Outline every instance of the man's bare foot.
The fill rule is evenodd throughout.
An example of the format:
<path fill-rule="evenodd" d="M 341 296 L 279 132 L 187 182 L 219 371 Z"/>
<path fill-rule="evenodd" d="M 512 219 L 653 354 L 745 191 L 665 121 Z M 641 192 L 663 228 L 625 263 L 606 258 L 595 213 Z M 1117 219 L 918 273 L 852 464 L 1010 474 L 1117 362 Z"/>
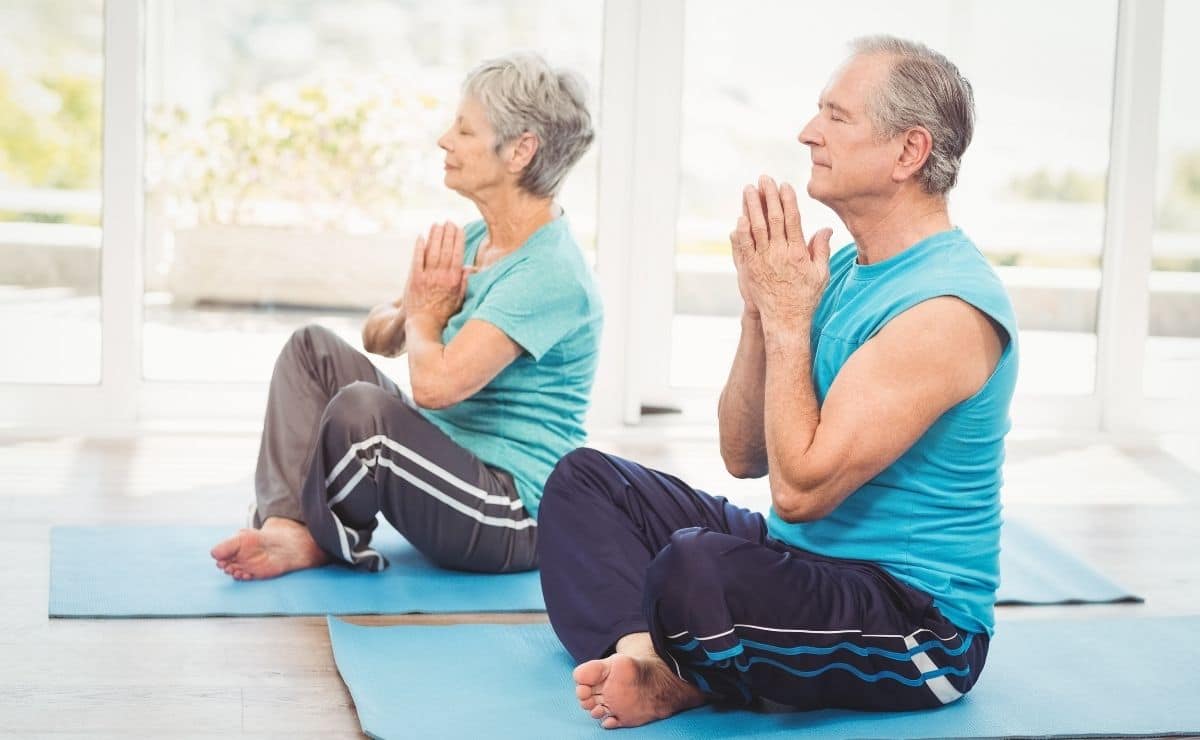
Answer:
<path fill-rule="evenodd" d="M 276 577 L 292 571 L 320 566 L 328 561 L 328 557 L 318 546 L 305 525 L 289 519 L 270 516 L 264 523 L 262 529 L 243 529 L 233 536 L 217 544 L 210 552 L 218 567 L 237 580 L 268 579 Z"/>
<path fill-rule="evenodd" d="M 606 729 L 639 726 L 702 705 L 707 700 L 698 688 L 680 679 L 650 647 L 648 634 L 628 635 L 618 644 L 618 652 L 604 659 L 588 661 L 578 666 L 573 673 L 579 705 Z M 630 637 L 637 646 L 621 651 Z"/>

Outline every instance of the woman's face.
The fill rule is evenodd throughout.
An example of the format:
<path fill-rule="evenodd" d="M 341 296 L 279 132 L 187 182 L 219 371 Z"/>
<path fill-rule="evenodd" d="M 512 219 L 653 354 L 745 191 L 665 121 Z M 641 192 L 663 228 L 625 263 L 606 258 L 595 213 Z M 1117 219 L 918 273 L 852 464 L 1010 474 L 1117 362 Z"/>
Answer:
<path fill-rule="evenodd" d="M 445 185 L 455 191 L 468 197 L 505 183 L 512 179 L 501 156 L 496 153 L 496 138 L 481 102 L 470 96 L 464 96 L 459 105 L 455 119 L 437 143 L 445 152 Z"/>

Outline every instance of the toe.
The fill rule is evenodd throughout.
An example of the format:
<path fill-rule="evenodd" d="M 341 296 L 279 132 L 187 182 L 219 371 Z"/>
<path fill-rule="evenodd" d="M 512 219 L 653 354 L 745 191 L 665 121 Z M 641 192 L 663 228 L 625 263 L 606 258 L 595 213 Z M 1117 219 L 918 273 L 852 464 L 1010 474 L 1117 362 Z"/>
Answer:
<path fill-rule="evenodd" d="M 610 713 L 607 707 L 601 704 L 596 704 L 589 712 L 590 716 L 596 719 L 600 719 L 610 714 Z"/>
<path fill-rule="evenodd" d="M 609 660 L 591 660 L 577 666 L 573 673 L 574 680 L 578 684 L 594 686 L 602 684 L 607 677 L 609 672 Z"/>
<path fill-rule="evenodd" d="M 620 721 L 615 716 L 611 716 L 601 721 L 601 727 L 607 730 L 621 727 Z"/>
<path fill-rule="evenodd" d="M 582 709 L 590 712 L 598 703 L 595 697 L 589 697 L 578 701 Z"/>
<path fill-rule="evenodd" d="M 222 541 L 213 547 L 210 551 L 210 555 L 217 560 L 229 560 L 237 553 L 239 542 L 239 535 L 234 536 Z"/>

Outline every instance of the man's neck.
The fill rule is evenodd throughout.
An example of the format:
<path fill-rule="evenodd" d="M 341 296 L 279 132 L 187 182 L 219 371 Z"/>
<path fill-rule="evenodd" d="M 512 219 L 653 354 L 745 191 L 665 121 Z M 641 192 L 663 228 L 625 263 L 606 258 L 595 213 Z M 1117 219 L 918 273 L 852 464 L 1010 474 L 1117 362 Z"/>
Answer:
<path fill-rule="evenodd" d="M 864 265 L 877 263 L 892 257 L 918 242 L 935 234 L 952 228 L 945 199 L 941 197 L 919 197 L 915 198 L 895 198 L 882 203 L 876 202 L 856 209 L 852 207 L 839 214 L 854 239 L 858 252 L 858 263 Z"/>

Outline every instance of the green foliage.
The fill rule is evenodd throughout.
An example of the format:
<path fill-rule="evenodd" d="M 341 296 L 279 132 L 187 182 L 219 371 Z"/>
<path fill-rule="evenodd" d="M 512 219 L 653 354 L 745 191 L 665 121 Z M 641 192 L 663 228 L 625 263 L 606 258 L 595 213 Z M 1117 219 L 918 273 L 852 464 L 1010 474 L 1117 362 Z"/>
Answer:
<path fill-rule="evenodd" d="M 1200 150 L 1192 150 L 1181 154 L 1174 159 L 1169 184 L 1158 215 L 1158 223 L 1160 227 L 1171 230 L 1184 231 L 1200 231 Z"/>
<path fill-rule="evenodd" d="M 1010 192 L 1025 200 L 1082 203 L 1096 203 L 1103 202 L 1106 192 L 1106 179 L 1104 173 L 1094 174 L 1082 173 L 1073 169 L 1057 174 L 1051 172 L 1044 167 L 1029 174 L 1015 177 L 1010 181 Z"/>
<path fill-rule="evenodd" d="M 15 79 L 0 69 L 0 179 L 19 186 L 39 188 L 90 189 L 100 186 L 101 130 L 101 86 L 98 80 L 79 76 L 49 76 L 36 79 Z M 27 102 L 32 96 L 39 102 L 36 106 Z"/>
<path fill-rule="evenodd" d="M 361 78 L 353 79 L 297 79 L 277 83 L 255 93 L 220 99 L 207 114 L 197 117 L 177 107 L 154 111 L 148 129 L 148 184 L 152 192 L 165 195 L 179 223 L 284 225 L 344 229 L 375 229 L 392 221 L 420 190 L 437 188 L 440 153 L 434 143 L 440 129 L 451 117 L 448 101 L 412 92 L 413 83 Z"/>

